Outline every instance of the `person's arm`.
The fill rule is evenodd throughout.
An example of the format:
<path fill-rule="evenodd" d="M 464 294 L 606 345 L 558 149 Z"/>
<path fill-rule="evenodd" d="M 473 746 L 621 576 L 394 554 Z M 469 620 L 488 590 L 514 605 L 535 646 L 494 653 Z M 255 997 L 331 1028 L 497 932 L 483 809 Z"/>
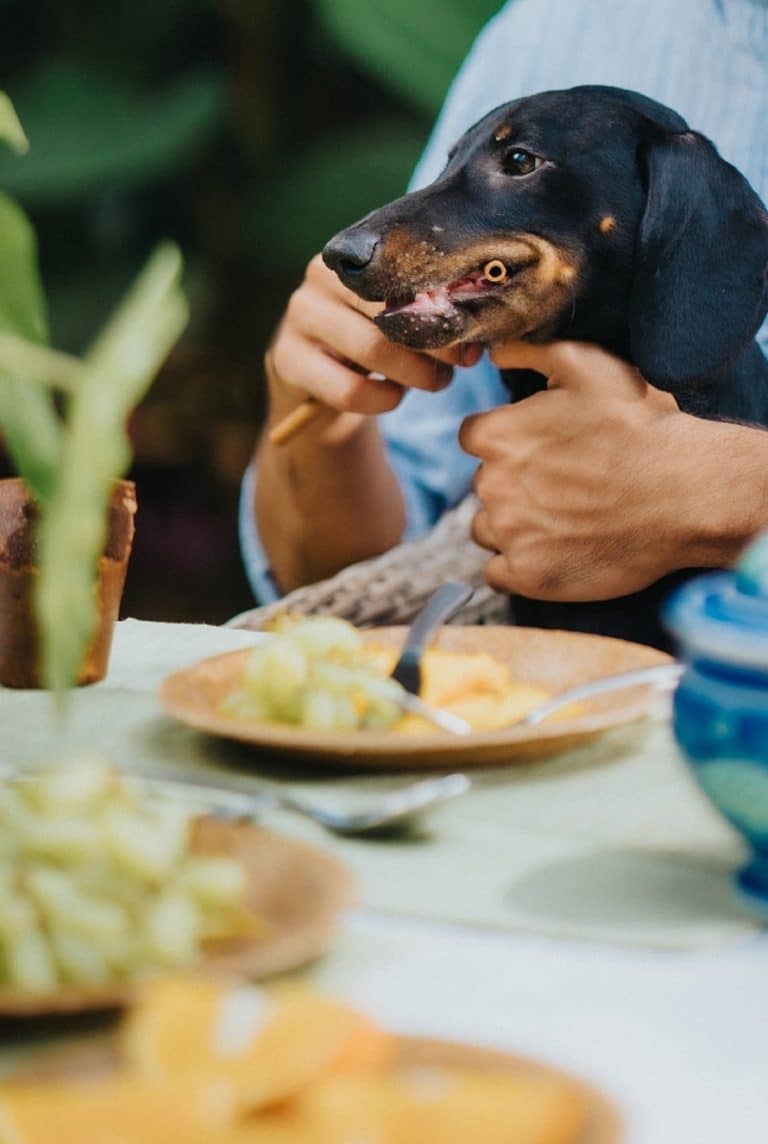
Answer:
<path fill-rule="evenodd" d="M 492 553 L 485 573 L 495 588 L 539 599 L 570 602 L 613 598 L 640 590 L 669 572 L 690 567 L 720 567 L 732 563 L 755 533 L 768 525 L 768 432 L 760 428 L 701 419 L 681 412 L 672 397 L 646 384 L 635 368 L 591 345 L 563 342 L 537 346 L 514 342 L 498 348 L 492 356 L 500 367 L 533 369 L 548 378 L 548 389 L 515 405 L 467 418 L 459 435 L 464 448 L 481 462 L 474 481 L 481 506 L 472 528 L 475 540 Z"/>
<path fill-rule="evenodd" d="M 434 360 L 387 342 L 368 318 L 375 310 L 344 289 L 317 258 L 311 263 L 304 284 L 295 292 L 267 359 L 270 428 L 310 392 L 338 410 L 354 410 L 336 418 L 324 417 L 288 444 L 276 450 L 263 436 L 242 489 L 241 536 L 247 571 L 257 593 L 264 598 L 334 572 L 349 562 L 380 553 L 399 541 L 405 527 L 410 537 L 433 523 L 442 508 L 456 502 L 468 488 L 473 466 L 457 446 L 456 429 L 463 413 L 504 398 L 496 372 L 487 367 L 468 382 L 465 393 L 449 392 L 435 402 L 434 394 L 414 392 L 405 409 L 387 417 L 388 426 L 369 416 L 396 407 L 406 388 L 433 390 L 450 376 L 449 370 L 435 372 Z M 497 101 L 498 85 L 507 74 L 506 55 L 496 47 L 497 17 L 484 28 L 451 87 L 429 143 L 409 185 L 412 190 L 433 180 L 444 166 L 450 145 Z M 349 369 L 339 357 L 391 379 L 387 384 L 371 381 Z M 421 421 L 418 441 L 410 417 L 410 405 L 415 405 L 414 423 Z M 478 354 L 462 359 L 469 365 Z"/>
<path fill-rule="evenodd" d="M 305 280 L 293 296 L 265 360 L 270 397 L 268 422 L 256 454 L 258 471 L 254 507 L 261 541 L 268 555 L 272 573 L 282 592 L 330 574 L 349 563 L 380 553 L 398 542 L 406 524 L 402 494 L 385 452 L 375 415 L 395 408 L 407 387 L 436 391 L 449 383 L 452 373 L 451 366 L 393 344 L 380 333 L 369 316 L 377 309 L 357 298 L 316 258 L 309 266 Z M 294 439 L 281 446 L 270 445 L 267 432 L 311 393 L 330 408 Z M 370 372 L 388 380 L 371 379 Z"/>

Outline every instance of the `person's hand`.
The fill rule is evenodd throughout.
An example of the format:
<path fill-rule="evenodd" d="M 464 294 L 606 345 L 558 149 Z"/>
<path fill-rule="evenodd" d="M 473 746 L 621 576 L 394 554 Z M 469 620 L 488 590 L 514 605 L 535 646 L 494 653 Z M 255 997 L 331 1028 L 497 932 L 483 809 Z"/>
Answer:
<path fill-rule="evenodd" d="M 592 345 L 564 342 L 536 346 L 517 342 L 497 347 L 491 356 L 498 367 L 532 369 L 548 378 L 548 389 L 518 403 L 466 418 L 459 435 L 464 450 L 481 460 L 474 484 L 481 506 L 473 525 L 473 539 L 493 553 L 486 568 L 487 581 L 498 589 L 544 600 L 573 601 L 608 599 L 642 589 L 669 571 L 696 563 L 688 559 L 694 504 L 705 511 L 708 478 L 698 442 L 698 425 L 709 431 L 723 428 L 682 413 L 671 396 L 647 385 L 636 369 Z"/>
<path fill-rule="evenodd" d="M 304 280 L 291 297 L 283 320 L 264 360 L 272 392 L 279 386 L 282 396 L 299 401 L 311 395 L 337 411 L 374 415 L 394 409 L 409 387 L 434 391 L 442 389 L 452 380 L 452 364 L 474 364 L 481 352 L 478 347 L 459 348 L 432 356 L 414 351 L 389 341 L 371 320 L 383 307 L 380 303 L 365 302 L 345 287 L 318 255 L 309 263 Z"/>

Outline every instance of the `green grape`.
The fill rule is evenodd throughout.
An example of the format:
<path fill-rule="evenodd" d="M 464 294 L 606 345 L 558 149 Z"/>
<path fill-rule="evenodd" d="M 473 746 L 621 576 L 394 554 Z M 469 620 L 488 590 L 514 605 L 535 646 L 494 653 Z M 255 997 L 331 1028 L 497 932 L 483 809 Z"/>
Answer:
<path fill-rule="evenodd" d="M 0 899 L 0 945 L 9 940 L 16 939 L 32 930 L 36 927 L 38 919 L 36 910 L 33 903 L 20 891 L 14 890 L 6 893 L 5 889 Z"/>
<path fill-rule="evenodd" d="M 342 663 L 355 661 L 359 656 L 362 646 L 362 639 L 356 628 L 346 621 L 333 617 L 312 617 L 304 620 L 288 630 L 285 638 L 301 648 L 312 660 L 331 660 Z"/>
<path fill-rule="evenodd" d="M 144 937 L 146 952 L 156 964 L 170 967 L 192 963 L 197 955 L 202 928 L 200 913 L 194 902 L 178 893 L 169 891 L 158 898 L 147 911 L 144 926 Z"/>
<path fill-rule="evenodd" d="M 246 691 L 255 695 L 260 693 L 266 679 L 266 643 L 256 647 L 247 659 L 243 674 L 243 686 Z"/>
<path fill-rule="evenodd" d="M 37 816 L 28 818 L 18 824 L 21 848 L 27 855 L 44 858 L 54 861 L 62 861 L 80 858 L 99 852 L 102 840 L 100 827 L 97 821 L 83 817 L 58 816 L 54 817 Z"/>
<path fill-rule="evenodd" d="M 50 944 L 60 976 L 66 982 L 91 986 L 106 984 L 114 977 L 113 970 L 103 949 L 92 943 L 83 942 L 82 935 L 68 930 L 62 926 L 52 926 L 50 932 Z"/>
<path fill-rule="evenodd" d="M 312 664 L 311 675 L 311 687 L 326 691 L 336 696 L 343 696 L 358 688 L 360 669 L 329 662 L 316 662 Z"/>
<path fill-rule="evenodd" d="M 158 808 L 150 814 L 146 810 L 142 813 L 117 806 L 109 806 L 103 817 L 105 851 L 116 864 L 119 874 L 132 876 L 158 885 L 171 877 L 187 846 L 189 826 L 188 815 L 174 807 L 162 813 Z"/>
<path fill-rule="evenodd" d="M 264 651 L 264 676 L 260 695 L 272 718 L 287 722 L 299 722 L 303 695 L 309 674 L 309 665 L 307 657 L 302 648 L 293 644 L 287 639 L 275 639 Z"/>
<path fill-rule="evenodd" d="M 52 991 L 57 986 L 58 976 L 54 956 L 46 936 L 36 929 L 30 929 L 7 942 L 5 946 L 5 965 L 9 983 L 23 990 L 45 993 Z"/>
<path fill-rule="evenodd" d="M 248 879 L 244 869 L 227 858 L 212 856 L 198 857 L 192 856 L 187 861 L 178 881 L 180 890 L 187 893 L 201 905 L 215 907 L 237 907 L 244 901 L 248 886 Z"/>
<path fill-rule="evenodd" d="M 336 696 L 336 710 L 335 725 L 337 730 L 354 730 L 358 728 L 360 724 L 360 715 L 357 707 L 353 700 L 350 696 Z"/>
<path fill-rule="evenodd" d="M 232 717 L 254 721 L 275 720 L 317 730 L 350 730 L 362 727 L 381 729 L 393 726 L 401 717 L 399 685 L 366 664 L 363 657 L 364 645 L 361 634 L 349 622 L 333 617 L 299 618 L 285 615 L 272 622 L 272 637 L 252 651 L 244 671 L 242 689 L 231 693 L 222 704 L 221 710 Z"/>
<path fill-rule="evenodd" d="M 187 808 L 164 801 L 152 801 L 140 785 L 123 786 L 109 766 L 87 758 L 69 769 L 41 772 L 37 779 L 0 785 L 0 935 L 0 982 L 26 990 L 51 991 L 63 982 L 96 985 L 161 968 L 195 963 L 206 934 L 227 935 L 239 921 L 247 898 L 247 874 L 235 859 L 190 853 L 191 815 Z"/>
<path fill-rule="evenodd" d="M 91 811 L 104 799 L 115 784 L 115 778 L 111 768 L 102 758 L 83 756 L 40 775 L 24 784 L 23 788 L 26 802 L 43 812 L 61 813 L 66 810 L 74 813 Z"/>
<path fill-rule="evenodd" d="M 131 931 L 131 918 L 125 909 L 114 903 L 75 895 L 75 908 L 66 917 L 67 928 L 74 935 L 79 937 L 86 943 L 97 947 L 112 946 L 126 940 Z"/>
<path fill-rule="evenodd" d="M 221 705 L 220 711 L 233 718 L 257 721 L 269 718 L 269 711 L 263 700 L 255 693 L 244 689 L 239 689 L 226 697 Z"/>
<path fill-rule="evenodd" d="M 401 707 L 392 701 L 374 698 L 366 712 L 363 725 L 372 730 L 385 730 L 389 729 L 399 722 L 403 714 Z"/>
<path fill-rule="evenodd" d="M 303 726 L 309 729 L 327 731 L 336 729 L 336 697 L 332 692 L 321 689 L 316 689 L 305 694 L 301 722 Z"/>
<path fill-rule="evenodd" d="M 20 880 L 30 899 L 45 916 L 52 920 L 69 917 L 78 906 L 78 896 L 72 880 L 64 871 L 45 865 L 25 864 Z"/>

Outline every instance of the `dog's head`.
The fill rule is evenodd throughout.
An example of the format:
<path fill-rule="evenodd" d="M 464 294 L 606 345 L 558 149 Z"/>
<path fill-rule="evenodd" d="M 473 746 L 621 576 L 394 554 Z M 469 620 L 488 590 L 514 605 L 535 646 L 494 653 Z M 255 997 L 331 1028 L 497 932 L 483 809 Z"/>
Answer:
<path fill-rule="evenodd" d="M 451 152 L 446 168 L 433 184 L 387 205 L 335 236 L 324 249 L 325 262 L 361 297 L 386 303 L 376 323 L 391 339 L 417 349 L 435 349 L 459 342 L 493 343 L 510 338 L 541 340 L 567 336 L 595 341 L 629 357 L 652 383 L 669 388 L 716 374 L 753 337 L 768 308 L 768 215 L 747 181 L 677 114 L 640 94 L 595 86 L 541 94 L 500 106 L 469 130 Z"/>

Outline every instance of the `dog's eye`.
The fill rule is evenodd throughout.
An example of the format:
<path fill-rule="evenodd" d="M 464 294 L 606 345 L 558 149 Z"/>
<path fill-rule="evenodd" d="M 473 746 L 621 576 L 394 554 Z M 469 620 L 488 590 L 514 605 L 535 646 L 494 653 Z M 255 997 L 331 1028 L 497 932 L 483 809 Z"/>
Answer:
<path fill-rule="evenodd" d="M 521 148 L 513 148 L 505 153 L 502 163 L 504 173 L 514 176 L 524 176 L 532 173 L 541 166 L 543 160 L 538 156 Z"/>

